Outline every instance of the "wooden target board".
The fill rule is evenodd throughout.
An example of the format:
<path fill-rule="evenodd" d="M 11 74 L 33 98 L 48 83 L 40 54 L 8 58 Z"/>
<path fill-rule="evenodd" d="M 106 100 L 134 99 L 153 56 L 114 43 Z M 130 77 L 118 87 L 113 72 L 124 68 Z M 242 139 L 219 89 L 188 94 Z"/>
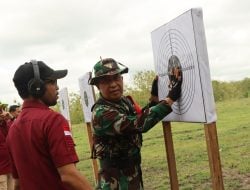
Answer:
<path fill-rule="evenodd" d="M 217 118 L 216 114 L 209 66 L 204 27 L 202 9 L 190 9 L 190 10 L 179 16 L 173 20 L 158 28 L 151 33 L 155 68 L 156 72 L 159 77 L 158 88 L 159 99 L 161 100 L 165 98 L 170 90 L 168 88 L 170 72 L 173 67 L 178 67 L 181 69 L 183 77 L 181 96 L 179 100 L 172 104 L 173 112 L 163 119 L 163 121 L 172 121 L 193 122 L 208 123 L 215 122 Z"/>

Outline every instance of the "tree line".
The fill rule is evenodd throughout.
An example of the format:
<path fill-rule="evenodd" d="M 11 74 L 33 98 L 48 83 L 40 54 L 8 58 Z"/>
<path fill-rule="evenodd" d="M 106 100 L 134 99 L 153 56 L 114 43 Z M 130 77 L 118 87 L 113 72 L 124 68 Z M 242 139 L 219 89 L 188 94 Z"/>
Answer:
<path fill-rule="evenodd" d="M 214 97 L 216 102 L 221 101 L 233 99 L 244 98 L 248 98 L 250 95 L 250 78 L 245 78 L 245 79 L 238 81 L 224 82 L 213 80 L 212 82 Z"/>
<path fill-rule="evenodd" d="M 212 82 L 214 96 L 215 102 L 223 101 L 233 99 L 244 98 L 248 98 L 250 95 L 250 78 L 245 78 L 245 79 L 238 81 L 225 82 L 214 80 Z M 124 95 L 131 95 L 139 105 L 143 106 L 142 107 L 148 103 L 148 99 L 150 95 L 151 85 L 153 80 L 155 76 L 155 71 L 141 71 L 136 73 L 133 77 L 131 82 L 128 82 L 131 84 L 124 84 Z M 70 111 L 70 115 L 72 124 L 78 124 L 84 122 L 84 118 L 82 110 L 81 103 L 80 95 L 76 93 L 69 93 Z M 58 104 L 55 108 L 55 110 L 59 110 Z M 95 95 L 98 96 L 98 94 Z"/>

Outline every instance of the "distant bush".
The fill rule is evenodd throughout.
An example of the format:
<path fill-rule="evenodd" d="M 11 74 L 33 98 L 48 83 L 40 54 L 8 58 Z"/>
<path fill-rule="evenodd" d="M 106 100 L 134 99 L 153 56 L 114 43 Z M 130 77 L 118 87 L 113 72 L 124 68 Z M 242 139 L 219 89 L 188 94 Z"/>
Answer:
<path fill-rule="evenodd" d="M 222 101 L 226 100 L 244 98 L 248 98 L 250 95 L 250 78 L 245 78 L 244 80 L 238 81 L 225 82 L 217 81 L 216 80 L 212 81 L 213 90 L 215 101 Z"/>

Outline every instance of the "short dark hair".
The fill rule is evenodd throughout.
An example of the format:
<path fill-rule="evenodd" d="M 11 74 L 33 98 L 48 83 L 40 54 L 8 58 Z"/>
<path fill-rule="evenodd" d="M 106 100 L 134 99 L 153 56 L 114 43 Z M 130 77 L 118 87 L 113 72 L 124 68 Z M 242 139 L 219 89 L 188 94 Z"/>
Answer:
<path fill-rule="evenodd" d="M 19 105 L 11 105 L 9 108 L 9 112 L 13 112 L 17 110 L 16 109 L 20 107 Z"/>

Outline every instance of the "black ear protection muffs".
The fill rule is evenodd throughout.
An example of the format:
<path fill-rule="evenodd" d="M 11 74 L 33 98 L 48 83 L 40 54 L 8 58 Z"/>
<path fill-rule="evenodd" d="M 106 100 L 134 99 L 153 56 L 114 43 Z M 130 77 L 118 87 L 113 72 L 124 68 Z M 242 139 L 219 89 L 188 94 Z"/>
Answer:
<path fill-rule="evenodd" d="M 40 77 L 40 73 L 38 64 L 36 60 L 31 60 L 32 66 L 33 66 L 34 78 L 29 81 L 28 84 L 28 90 L 30 94 L 31 95 L 36 98 L 39 98 L 43 96 L 45 91 L 45 87 L 44 82 Z"/>

